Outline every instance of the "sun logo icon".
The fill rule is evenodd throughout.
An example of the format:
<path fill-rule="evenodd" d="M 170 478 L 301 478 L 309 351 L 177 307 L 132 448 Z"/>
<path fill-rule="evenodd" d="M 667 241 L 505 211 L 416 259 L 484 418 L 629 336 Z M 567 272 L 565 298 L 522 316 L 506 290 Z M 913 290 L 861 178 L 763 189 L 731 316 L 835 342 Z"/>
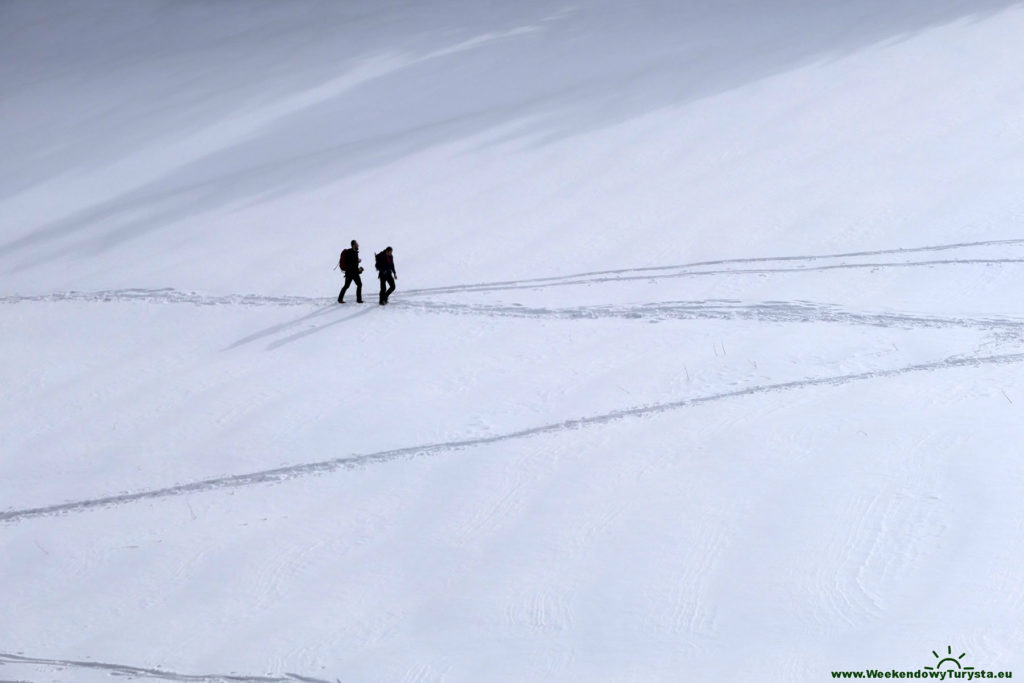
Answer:
<path fill-rule="evenodd" d="M 947 646 L 947 652 L 948 656 L 942 657 L 939 653 L 932 651 L 935 658 L 939 660 L 935 667 L 928 666 L 924 667 L 927 670 L 941 670 L 944 665 L 948 663 L 952 666 L 946 668 L 953 668 L 967 670 L 972 670 L 975 668 L 962 666 L 959 660 L 962 660 L 966 653 L 961 653 L 958 657 L 954 658 L 952 655 L 952 651 L 951 646 Z"/>

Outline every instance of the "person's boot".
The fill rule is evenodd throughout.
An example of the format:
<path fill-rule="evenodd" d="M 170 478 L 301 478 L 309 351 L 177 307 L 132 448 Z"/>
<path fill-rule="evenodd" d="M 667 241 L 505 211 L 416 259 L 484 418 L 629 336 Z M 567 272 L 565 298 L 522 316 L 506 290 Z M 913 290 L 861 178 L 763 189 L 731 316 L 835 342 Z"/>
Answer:
<path fill-rule="evenodd" d="M 338 298 L 337 302 L 340 304 L 344 304 L 345 302 L 342 298 Z"/>
<path fill-rule="evenodd" d="M 357 303 L 359 304 L 363 304 L 365 302 L 361 299 L 357 299 Z"/>

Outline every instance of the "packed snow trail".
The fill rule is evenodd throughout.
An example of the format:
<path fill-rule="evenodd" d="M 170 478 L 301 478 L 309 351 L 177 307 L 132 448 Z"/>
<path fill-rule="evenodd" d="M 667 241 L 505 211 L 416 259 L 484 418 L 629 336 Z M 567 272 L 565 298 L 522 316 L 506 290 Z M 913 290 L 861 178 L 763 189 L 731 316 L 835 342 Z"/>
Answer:
<path fill-rule="evenodd" d="M 909 313 L 856 311 L 832 304 L 809 301 L 779 301 L 747 302 L 732 300 L 668 301 L 630 305 L 583 306 L 564 308 L 540 308 L 518 304 L 507 305 L 463 304 L 447 301 L 434 302 L 399 299 L 389 304 L 401 310 L 440 314 L 571 320 L 589 320 L 607 318 L 630 320 L 663 320 L 736 319 L 769 322 L 824 322 L 853 325 L 912 328 L 923 327 L 957 327 L 993 331 L 1019 332 L 1024 330 L 1024 318 L 933 316 Z M 96 292 L 69 292 L 44 295 L 0 298 L 0 303 L 57 302 L 134 302 L 164 304 L 188 304 L 202 306 L 272 306 L 276 307 L 319 306 L 315 312 L 290 323 L 283 323 L 239 341 L 236 347 L 318 317 L 349 311 L 318 299 L 307 297 L 272 297 L 254 294 L 210 295 L 176 291 L 172 289 L 152 290 L 128 289 Z"/>

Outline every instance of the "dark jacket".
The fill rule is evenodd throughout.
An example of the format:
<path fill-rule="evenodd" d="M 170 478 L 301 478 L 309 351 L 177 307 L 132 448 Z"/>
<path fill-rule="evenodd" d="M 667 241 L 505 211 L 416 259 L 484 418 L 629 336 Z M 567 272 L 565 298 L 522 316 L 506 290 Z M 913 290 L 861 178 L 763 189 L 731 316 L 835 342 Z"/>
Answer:
<path fill-rule="evenodd" d="M 380 278 L 398 275 L 395 270 L 393 255 L 381 252 L 378 256 L 379 271 L 378 275 Z"/>
<path fill-rule="evenodd" d="M 341 259 L 343 269 L 346 273 L 359 274 L 359 264 L 361 260 L 358 255 L 358 250 L 350 248 L 343 250 Z"/>

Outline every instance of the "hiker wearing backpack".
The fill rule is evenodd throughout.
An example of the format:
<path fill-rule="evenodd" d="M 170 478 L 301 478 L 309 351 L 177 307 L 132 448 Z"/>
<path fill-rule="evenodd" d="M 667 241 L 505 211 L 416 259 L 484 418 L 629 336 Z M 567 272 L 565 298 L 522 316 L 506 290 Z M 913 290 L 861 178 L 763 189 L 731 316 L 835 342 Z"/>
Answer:
<path fill-rule="evenodd" d="M 357 303 L 363 303 L 362 294 L 362 284 L 360 276 L 364 269 L 359 266 L 360 260 L 358 253 L 359 247 L 357 240 L 351 240 L 351 247 L 342 251 L 339 258 L 339 267 L 343 270 L 345 279 L 344 284 L 338 296 L 338 303 L 343 305 L 345 293 L 353 281 L 356 285 L 356 291 Z"/>
<path fill-rule="evenodd" d="M 375 255 L 375 264 L 381 284 L 379 305 L 386 305 L 391 294 L 395 289 L 395 280 L 397 277 L 394 264 L 392 247 L 388 246 L 381 252 Z"/>

